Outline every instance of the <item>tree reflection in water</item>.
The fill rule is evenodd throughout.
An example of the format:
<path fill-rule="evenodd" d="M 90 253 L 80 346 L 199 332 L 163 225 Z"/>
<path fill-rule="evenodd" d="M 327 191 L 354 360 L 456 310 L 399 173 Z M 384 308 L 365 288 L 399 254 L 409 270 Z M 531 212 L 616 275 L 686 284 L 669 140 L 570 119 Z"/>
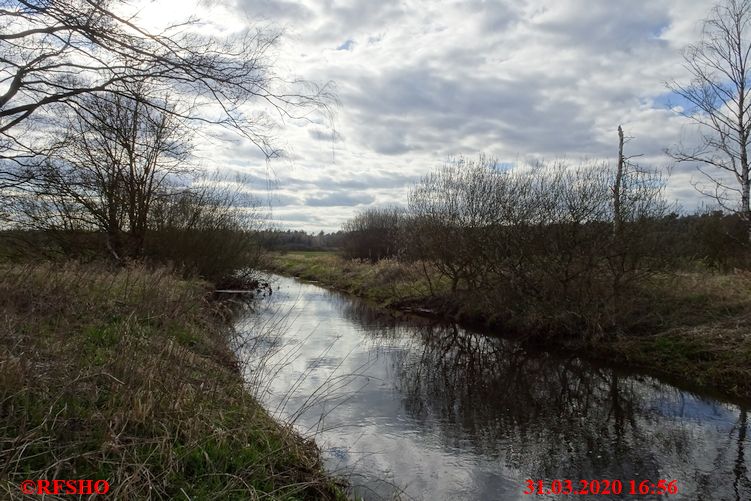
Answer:
<path fill-rule="evenodd" d="M 529 351 L 507 340 L 466 331 L 455 325 L 436 324 L 423 319 L 390 317 L 358 301 L 339 297 L 342 315 L 358 324 L 378 345 L 378 340 L 408 336 L 401 356 L 392 356 L 396 387 L 402 393 L 405 411 L 424 426 L 437 426 L 446 448 L 472 447 L 477 454 L 493 456 L 532 479 L 679 479 L 681 496 L 709 499 L 751 500 L 751 486 L 744 456 L 747 446 L 747 408 L 740 408 L 737 422 L 731 429 L 719 430 L 728 440 L 713 443 L 695 427 L 694 406 L 699 405 L 703 414 L 722 415 L 733 412 L 732 406 L 693 396 L 650 377 L 624 375 L 611 368 L 598 367 L 576 358 L 562 358 L 549 354 Z"/>
<path fill-rule="evenodd" d="M 747 408 L 685 391 L 652 377 L 626 373 L 573 358 L 528 351 L 508 341 L 467 331 L 454 325 L 440 325 L 422 318 L 390 316 L 360 301 L 312 286 L 297 286 L 303 299 L 295 316 L 297 338 L 287 340 L 304 358 L 299 367 L 342 364 L 342 370 L 366 366 L 375 383 L 363 388 L 361 376 L 349 389 L 352 396 L 326 418 L 332 426 L 322 441 L 350 446 L 355 457 L 358 446 L 384 455 L 370 465 L 396 465 L 396 481 L 419 486 L 408 494 L 419 497 L 429 491 L 433 497 L 459 493 L 465 498 L 483 499 L 503 496 L 520 499 L 525 479 L 621 479 L 628 490 L 628 480 L 677 480 L 681 499 L 751 500 L 751 484 L 745 458 L 749 451 Z M 296 382 L 301 372 L 286 368 L 274 379 L 275 391 L 283 394 L 287 380 Z M 407 471 L 410 461 L 429 461 L 414 472 Z M 322 347 L 334 346 L 328 354 L 332 360 L 319 358 Z M 440 470 L 442 483 L 424 478 Z M 310 388 L 302 386 L 300 399 L 304 401 Z M 318 372 L 309 372 L 310 381 L 321 377 Z M 310 326 L 315 326 L 315 335 L 308 335 Z"/>

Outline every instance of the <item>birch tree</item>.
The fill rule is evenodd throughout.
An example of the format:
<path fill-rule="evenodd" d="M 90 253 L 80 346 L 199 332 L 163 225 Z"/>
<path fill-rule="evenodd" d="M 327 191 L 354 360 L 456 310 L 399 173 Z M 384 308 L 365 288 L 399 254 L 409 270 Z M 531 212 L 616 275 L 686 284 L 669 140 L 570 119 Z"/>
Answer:
<path fill-rule="evenodd" d="M 751 98 L 749 92 L 749 59 L 751 52 L 749 25 L 751 21 L 751 0 L 725 0 L 713 9 L 704 23 L 701 40 L 687 48 L 684 54 L 685 66 L 692 78 L 688 84 L 673 82 L 668 87 L 691 105 L 681 113 L 698 125 L 701 132 L 699 144 L 691 148 L 681 147 L 667 151 L 676 161 L 697 163 L 700 172 L 707 182 L 694 184 L 701 193 L 712 198 L 724 209 L 740 215 L 748 226 L 748 238 L 751 242 L 751 220 L 749 162 L 749 135 L 751 131 Z"/>

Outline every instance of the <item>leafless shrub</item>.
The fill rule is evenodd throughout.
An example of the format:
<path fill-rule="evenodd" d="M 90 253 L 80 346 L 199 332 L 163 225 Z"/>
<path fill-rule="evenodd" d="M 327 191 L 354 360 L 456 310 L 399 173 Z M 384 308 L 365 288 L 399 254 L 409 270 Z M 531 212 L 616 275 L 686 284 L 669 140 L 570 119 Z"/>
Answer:
<path fill-rule="evenodd" d="M 634 169 L 621 176 L 619 213 L 620 227 L 616 236 L 612 230 L 615 217 L 613 199 L 614 173 L 604 164 L 588 164 L 572 167 L 563 162 L 540 164 L 524 171 L 500 170 L 493 159 L 481 157 L 477 161 L 462 159 L 450 162 L 439 171 L 425 177 L 410 193 L 411 256 L 429 263 L 450 280 L 452 293 L 471 294 L 485 311 L 498 311 L 510 319 L 522 317 L 545 328 L 554 325 L 570 331 L 582 327 L 595 331 L 614 326 L 627 308 L 625 297 L 631 293 L 630 288 L 639 278 L 659 267 L 660 255 L 656 240 L 655 224 L 664 214 L 666 205 L 661 198 L 663 181 L 654 174 Z"/>
<path fill-rule="evenodd" d="M 223 287 L 238 288 L 245 287 L 254 280 L 261 251 L 257 235 L 263 221 L 262 214 L 255 199 L 246 193 L 246 185 L 242 179 L 227 179 L 218 174 L 196 177 L 190 186 L 160 198 L 151 209 L 149 230 L 146 240 L 146 258 L 160 262 L 168 262 L 190 273 L 194 273 Z"/>
<path fill-rule="evenodd" d="M 395 257 L 399 251 L 404 211 L 397 207 L 387 207 L 383 208 L 373 208 L 362 211 L 342 226 L 344 231 L 343 244 L 344 253 L 346 257 L 356 259 L 365 259 L 375 262 L 381 259 Z"/>

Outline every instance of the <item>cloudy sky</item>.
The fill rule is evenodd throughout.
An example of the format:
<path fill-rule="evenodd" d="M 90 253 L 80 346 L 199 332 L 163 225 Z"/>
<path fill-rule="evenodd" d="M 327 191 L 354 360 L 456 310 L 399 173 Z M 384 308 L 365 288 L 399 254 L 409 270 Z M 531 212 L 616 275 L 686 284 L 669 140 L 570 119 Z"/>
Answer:
<path fill-rule="evenodd" d="M 150 2 L 142 14 L 151 20 L 195 14 L 216 30 L 227 33 L 255 23 L 284 29 L 284 37 L 276 52 L 276 69 L 280 75 L 323 83 L 334 81 L 339 101 L 333 120 L 316 119 L 311 123 L 289 121 L 276 131 L 279 146 L 285 149 L 285 157 L 267 164 L 252 146 L 241 141 L 204 143 L 198 155 L 200 164 L 243 172 L 260 198 L 273 204 L 273 219 L 280 227 L 333 231 L 359 208 L 405 202 L 409 184 L 451 156 L 487 153 L 510 165 L 537 159 L 614 159 L 617 151 L 617 127 L 620 123 L 633 139 L 628 145 L 629 153 L 643 153 L 642 162 L 666 169 L 671 165 L 663 150 L 691 137 L 685 121 L 669 107 L 681 104 L 666 90 L 665 81 L 686 79 L 680 50 L 698 38 L 701 22 L 714 2 L 702 0 L 633 0 L 625 3 L 606 0 L 378 0 L 245 0 L 202 2 L 191 7 L 182 0 Z M 696 170 L 686 165 L 672 168 L 668 194 L 690 209 L 698 198 L 690 182 Z"/>

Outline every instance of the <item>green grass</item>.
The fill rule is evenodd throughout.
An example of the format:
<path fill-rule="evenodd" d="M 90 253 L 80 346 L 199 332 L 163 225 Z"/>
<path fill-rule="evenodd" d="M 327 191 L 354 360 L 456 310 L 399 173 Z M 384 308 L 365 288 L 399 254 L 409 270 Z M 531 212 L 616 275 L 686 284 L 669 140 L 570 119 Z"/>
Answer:
<path fill-rule="evenodd" d="M 382 306 L 387 306 L 425 297 L 430 294 L 430 286 L 421 267 L 416 264 L 407 264 L 392 260 L 382 260 L 374 264 L 367 261 L 345 260 L 333 252 L 292 252 L 267 256 L 265 267 L 271 270 L 285 275 L 298 277 L 305 280 L 321 282 L 323 285 L 357 295 Z M 445 283 L 432 277 L 434 290 L 445 289 Z"/>
<path fill-rule="evenodd" d="M 710 387 L 730 396 L 748 397 L 751 393 L 751 308 L 751 273 L 720 274 L 707 271 L 695 271 L 688 273 L 664 274 L 650 278 L 637 292 L 639 304 L 629 319 L 631 331 L 605 336 L 545 336 L 542 346 L 547 349 L 564 350 L 669 376 L 688 384 Z M 428 308 L 447 318 L 486 324 L 500 331 L 508 327 L 497 321 L 500 308 L 472 295 L 448 297 L 448 284 L 438 278 L 436 273 L 428 270 L 433 294 L 421 265 L 387 261 L 374 264 L 364 261 L 348 261 L 332 253 L 295 252 L 268 256 L 266 266 L 272 271 L 319 282 L 323 285 L 357 295 L 383 306 L 399 309 Z M 527 336 L 526 341 L 540 344 L 538 339 Z M 524 330 L 524 323 L 513 328 Z"/>
<path fill-rule="evenodd" d="M 112 497 L 126 499 L 343 499 L 342 489 L 323 472 L 316 446 L 273 420 L 248 393 L 228 345 L 228 330 L 221 318 L 221 307 L 207 301 L 208 283 L 180 279 L 165 270 L 136 267 L 116 269 L 70 265 L 0 266 L 0 476 L 0 498 L 21 498 L 20 483 L 26 479 L 107 479 Z"/>

